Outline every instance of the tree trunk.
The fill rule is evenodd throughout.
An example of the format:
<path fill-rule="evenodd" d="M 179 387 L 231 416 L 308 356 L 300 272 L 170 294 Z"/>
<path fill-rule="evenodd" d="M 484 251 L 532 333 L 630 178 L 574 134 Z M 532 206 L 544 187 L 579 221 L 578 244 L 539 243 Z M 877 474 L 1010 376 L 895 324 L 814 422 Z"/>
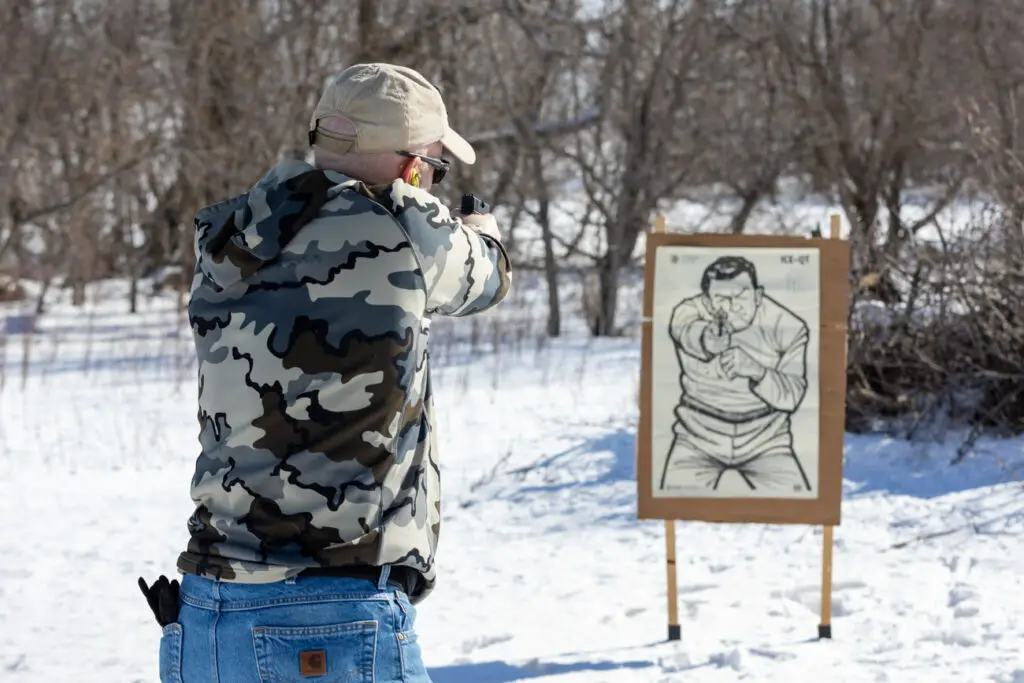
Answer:
<path fill-rule="evenodd" d="M 558 273 L 558 268 L 554 251 L 552 231 L 550 225 L 548 201 L 544 197 L 541 201 L 540 213 L 542 218 L 542 235 L 544 251 L 544 268 L 548 299 L 547 333 L 549 337 L 560 337 L 561 321 Z"/>
<path fill-rule="evenodd" d="M 601 259 L 598 265 L 598 299 L 594 317 L 591 322 L 591 331 L 594 336 L 613 336 L 617 335 L 616 326 L 617 309 L 620 277 L 620 269 L 617 256 L 617 250 L 609 249 L 608 253 Z"/>

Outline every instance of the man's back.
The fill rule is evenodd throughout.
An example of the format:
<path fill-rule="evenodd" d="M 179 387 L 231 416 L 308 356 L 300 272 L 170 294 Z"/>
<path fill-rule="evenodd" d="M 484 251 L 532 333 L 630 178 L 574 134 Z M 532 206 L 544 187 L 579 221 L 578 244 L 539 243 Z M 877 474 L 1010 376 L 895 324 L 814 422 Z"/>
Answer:
<path fill-rule="evenodd" d="M 198 507 L 189 522 L 191 541 L 177 564 L 183 572 L 232 582 L 268 583 L 294 576 L 304 568 L 387 564 L 415 569 L 423 578 L 411 598 L 418 603 L 434 584 L 433 562 L 440 519 L 439 471 L 435 454 L 427 347 L 431 314 L 462 315 L 481 311 L 501 301 L 509 287 L 508 260 L 499 243 L 454 221 L 432 195 L 401 182 L 372 190 L 341 175 L 291 160 L 277 165 L 249 193 L 201 211 L 196 218 L 197 266 L 189 309 L 199 361 L 201 446 L 191 493 Z"/>

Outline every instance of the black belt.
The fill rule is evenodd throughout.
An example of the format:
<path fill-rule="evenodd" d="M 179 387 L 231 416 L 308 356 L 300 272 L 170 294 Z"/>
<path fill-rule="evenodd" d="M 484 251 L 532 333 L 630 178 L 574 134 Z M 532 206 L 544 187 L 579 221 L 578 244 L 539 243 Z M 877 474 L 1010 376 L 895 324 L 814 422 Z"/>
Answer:
<path fill-rule="evenodd" d="M 379 580 L 382 571 L 381 567 L 361 565 L 354 565 L 350 566 L 328 567 L 315 567 L 302 570 L 299 576 L 324 576 L 365 580 L 376 584 Z M 400 566 L 391 566 L 389 575 L 388 583 L 401 590 L 410 596 L 415 594 L 420 578 L 420 574 L 410 567 Z"/>

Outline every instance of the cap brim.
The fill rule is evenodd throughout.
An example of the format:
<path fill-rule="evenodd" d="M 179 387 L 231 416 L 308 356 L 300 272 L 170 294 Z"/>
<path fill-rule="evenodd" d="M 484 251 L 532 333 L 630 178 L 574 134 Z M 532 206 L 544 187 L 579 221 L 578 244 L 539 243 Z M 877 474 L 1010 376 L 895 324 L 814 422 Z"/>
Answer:
<path fill-rule="evenodd" d="M 468 165 L 474 164 L 476 160 L 476 155 L 474 150 L 470 143 L 457 133 L 449 128 L 440 141 L 444 148 L 450 151 L 453 156 L 459 161 Z"/>

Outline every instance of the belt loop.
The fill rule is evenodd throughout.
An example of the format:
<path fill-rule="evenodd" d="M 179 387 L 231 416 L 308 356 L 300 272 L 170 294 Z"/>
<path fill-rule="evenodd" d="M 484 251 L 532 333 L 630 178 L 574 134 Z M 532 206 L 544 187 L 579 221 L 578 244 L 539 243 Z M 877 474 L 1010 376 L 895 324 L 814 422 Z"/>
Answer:
<path fill-rule="evenodd" d="M 388 588 L 388 582 L 390 575 L 391 567 L 387 563 L 380 568 L 380 575 L 377 584 L 378 590 L 384 590 Z"/>

